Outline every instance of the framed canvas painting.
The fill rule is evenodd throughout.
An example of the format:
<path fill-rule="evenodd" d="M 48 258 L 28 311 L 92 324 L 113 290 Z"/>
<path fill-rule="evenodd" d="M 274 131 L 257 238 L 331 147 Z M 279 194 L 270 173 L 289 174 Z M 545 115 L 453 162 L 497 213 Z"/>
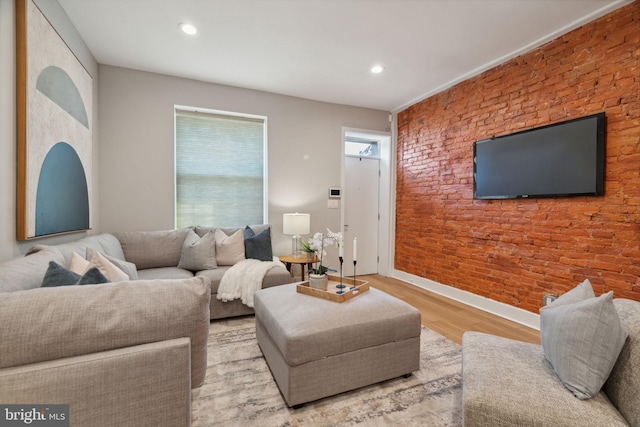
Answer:
<path fill-rule="evenodd" d="M 17 146 L 17 240 L 24 240 L 90 229 L 90 211 L 92 192 L 92 77 L 61 38 L 32 0 L 16 0 L 16 16 Z"/>

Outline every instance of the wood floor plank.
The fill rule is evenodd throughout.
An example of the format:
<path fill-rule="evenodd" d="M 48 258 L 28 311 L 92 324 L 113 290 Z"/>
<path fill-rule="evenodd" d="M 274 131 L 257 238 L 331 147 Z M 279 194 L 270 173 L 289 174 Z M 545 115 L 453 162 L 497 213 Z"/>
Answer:
<path fill-rule="evenodd" d="M 539 331 L 497 316 L 399 280 L 379 275 L 367 275 L 358 277 L 369 282 L 372 287 L 379 289 L 407 302 L 421 311 L 423 325 L 439 333 L 460 344 L 462 340 L 463 333 L 467 331 L 478 331 L 513 339 L 532 343 L 540 344 Z"/>

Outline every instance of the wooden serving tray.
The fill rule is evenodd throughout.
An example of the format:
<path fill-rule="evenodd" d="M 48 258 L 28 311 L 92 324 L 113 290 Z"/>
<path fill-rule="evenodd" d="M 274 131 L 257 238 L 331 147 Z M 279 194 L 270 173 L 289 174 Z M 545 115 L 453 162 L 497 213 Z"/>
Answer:
<path fill-rule="evenodd" d="M 346 287 L 343 294 L 336 294 L 340 289 L 336 286 L 340 284 L 340 277 L 338 276 L 329 275 L 328 287 L 326 291 L 318 289 L 311 288 L 308 281 L 301 282 L 296 286 L 297 292 L 335 302 L 342 303 L 369 290 L 369 282 L 355 278 L 356 289 L 350 289 L 354 284 L 353 277 L 343 277 L 343 283 Z"/>

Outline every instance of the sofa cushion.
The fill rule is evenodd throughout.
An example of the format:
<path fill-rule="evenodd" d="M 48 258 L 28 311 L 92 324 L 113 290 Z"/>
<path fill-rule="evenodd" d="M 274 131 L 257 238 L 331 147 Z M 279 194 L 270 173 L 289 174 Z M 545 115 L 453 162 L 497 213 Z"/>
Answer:
<path fill-rule="evenodd" d="M 603 392 L 597 393 L 592 399 L 586 400 L 577 399 L 562 385 L 549 362 L 545 359 L 543 350 L 541 346 L 478 332 L 467 332 L 463 334 L 462 347 L 462 402 L 464 423 L 465 427 L 488 426 L 502 427 L 521 426 L 561 426 L 565 427 L 604 426 L 626 426 L 626 422 L 611 404 Z"/>
<path fill-rule="evenodd" d="M 262 289 L 280 285 L 292 283 L 294 280 L 284 266 L 277 266 L 270 269 L 263 278 Z M 214 270 L 203 270 L 195 273 L 196 276 L 208 277 L 211 281 L 211 285 L 212 295 L 217 293 L 221 279 L 224 274 L 231 266 L 221 266 Z"/>
<path fill-rule="evenodd" d="M 0 353 L 0 368 L 23 365 L 176 338 L 189 337 L 191 342 L 192 387 L 202 384 L 206 368 L 206 350 L 209 322 L 210 285 L 208 279 L 200 277 L 181 280 L 132 281 L 92 286 L 72 286 L 53 288 L 44 288 L 0 294 L 0 341 L 4 349 Z"/>
<path fill-rule="evenodd" d="M 215 248 L 215 233 L 211 231 L 200 237 L 195 231 L 191 230 L 185 239 L 182 249 L 181 255 L 178 267 L 183 269 L 195 271 L 213 269 L 217 268 Z"/>
<path fill-rule="evenodd" d="M 113 234 L 104 233 L 103 234 L 93 235 L 68 243 L 51 246 L 36 245 L 31 249 L 38 250 L 42 248 L 49 248 L 54 247 L 64 255 L 65 262 L 61 265 L 70 265 L 72 254 L 76 252 L 81 255 L 85 254 L 87 249 L 90 248 L 101 253 L 123 260 L 125 259 L 120 242 Z"/>
<path fill-rule="evenodd" d="M 211 289 L 212 295 L 217 294 L 220 283 L 222 276 L 233 266 L 220 266 L 216 269 L 212 270 L 202 270 L 195 273 L 196 276 L 206 277 L 211 280 Z"/>
<path fill-rule="evenodd" d="M 273 259 L 271 236 L 271 231 L 269 227 L 257 234 L 247 225 L 244 230 L 245 257 L 248 258 L 264 261 L 272 261 Z"/>
<path fill-rule="evenodd" d="M 53 261 L 60 265 L 67 265 L 63 256 L 56 248 L 51 246 L 25 256 L 16 258 L 0 263 L 0 277 L 3 277 L 0 281 L 0 292 L 9 292 L 30 289 L 39 288 L 41 285 L 46 272 L 49 266 L 49 261 Z"/>
<path fill-rule="evenodd" d="M 245 252 L 243 231 L 241 228 L 231 235 L 226 234 L 222 229 L 215 229 L 215 235 L 216 249 L 215 247 L 217 265 L 233 265 L 245 259 Z"/>
<path fill-rule="evenodd" d="M 546 359 L 550 362 L 563 384 L 579 399 L 587 399 L 597 394 L 607 379 L 627 338 L 627 332 L 620 324 L 619 318 L 613 303 L 613 292 L 609 292 L 597 298 L 590 298 L 567 304 L 551 304 L 540 309 L 540 331 L 542 344 Z"/>
<path fill-rule="evenodd" d="M 611 402 L 615 405 L 631 426 L 640 426 L 640 393 L 638 393 L 640 385 L 640 302 L 617 298 L 613 301 L 622 325 L 628 333 L 628 338 L 608 379 L 603 388 Z"/>
<path fill-rule="evenodd" d="M 193 272 L 175 267 L 163 267 L 159 268 L 154 268 L 142 270 L 138 270 L 138 275 L 140 280 L 167 279 L 185 279 L 189 278 L 194 277 Z"/>
<path fill-rule="evenodd" d="M 139 270 L 151 268 L 166 267 L 175 267 L 179 264 L 183 244 L 187 234 L 192 230 L 189 228 L 181 228 L 183 229 L 157 231 L 116 233 L 116 237 L 119 239 L 126 260 L 135 264 Z"/>

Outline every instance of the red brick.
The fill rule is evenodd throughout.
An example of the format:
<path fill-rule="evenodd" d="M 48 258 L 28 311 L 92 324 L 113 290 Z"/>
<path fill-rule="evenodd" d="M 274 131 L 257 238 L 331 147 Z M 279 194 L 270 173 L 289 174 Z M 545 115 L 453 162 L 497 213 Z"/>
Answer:
<path fill-rule="evenodd" d="M 640 2 L 634 2 L 602 18 L 416 104 L 398 114 L 395 267 L 400 270 L 519 307 L 537 313 L 544 293 L 562 294 L 586 278 L 591 280 L 598 294 L 612 289 L 616 296 L 640 300 L 640 210 L 640 35 Z M 605 111 L 607 118 L 606 194 L 602 197 L 486 201 L 472 199 L 472 145 L 474 141 L 595 113 Z"/>

